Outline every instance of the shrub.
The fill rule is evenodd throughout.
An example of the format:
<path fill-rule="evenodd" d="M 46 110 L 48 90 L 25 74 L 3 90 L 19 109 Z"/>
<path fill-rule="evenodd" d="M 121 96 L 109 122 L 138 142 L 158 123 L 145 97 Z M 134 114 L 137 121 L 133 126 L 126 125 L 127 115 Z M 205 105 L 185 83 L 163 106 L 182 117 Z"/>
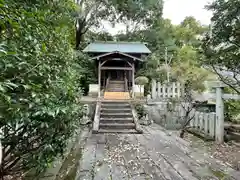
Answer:
<path fill-rule="evenodd" d="M 147 113 L 145 110 L 143 105 L 141 104 L 137 104 L 135 105 L 135 109 L 137 112 L 139 120 L 140 119 L 146 115 Z"/>
<path fill-rule="evenodd" d="M 4 154 L 2 164 L 0 170 L 0 177 L 11 175 L 21 174 L 34 167 L 39 173 L 49 166 L 56 156 L 63 153 L 67 140 L 78 126 L 81 115 L 81 107 L 78 102 L 78 97 L 81 93 L 78 81 L 80 77 L 78 65 L 69 41 L 74 24 L 74 20 L 71 16 L 74 10 L 74 4 L 71 0 L 61 1 L 32 1 L 22 0 L 20 1 L 9 0 L 0 2 L 0 70 L 1 74 L 0 79 L 0 129 Z"/>

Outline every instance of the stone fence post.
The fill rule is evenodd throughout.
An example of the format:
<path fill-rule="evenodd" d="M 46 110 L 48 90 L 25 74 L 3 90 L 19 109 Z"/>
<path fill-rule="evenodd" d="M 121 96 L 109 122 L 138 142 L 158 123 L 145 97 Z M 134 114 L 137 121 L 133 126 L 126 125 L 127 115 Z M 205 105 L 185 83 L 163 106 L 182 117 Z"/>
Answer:
<path fill-rule="evenodd" d="M 223 93 L 223 89 L 226 85 L 221 82 L 212 82 L 211 85 L 211 87 L 216 88 L 216 127 L 215 136 L 216 142 L 221 143 L 225 142 L 224 141 L 224 106 Z"/>
<path fill-rule="evenodd" d="M 155 79 L 152 79 L 152 85 L 151 89 L 152 93 L 152 98 L 154 101 L 157 97 L 157 90 L 156 92 L 157 83 Z"/>

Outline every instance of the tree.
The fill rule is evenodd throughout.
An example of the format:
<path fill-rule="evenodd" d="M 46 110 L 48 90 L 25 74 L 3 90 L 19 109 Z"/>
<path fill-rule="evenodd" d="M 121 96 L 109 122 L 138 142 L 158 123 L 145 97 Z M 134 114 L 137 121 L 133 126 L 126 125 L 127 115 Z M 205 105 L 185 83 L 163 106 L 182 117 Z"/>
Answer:
<path fill-rule="evenodd" d="M 95 61 L 93 61 L 87 56 L 81 52 L 76 52 L 77 56 L 77 62 L 78 72 L 80 75 L 78 83 L 81 88 L 82 93 L 83 95 L 87 95 L 89 91 L 89 84 L 93 84 L 97 82 L 97 76 L 96 71 L 97 73 Z"/>
<path fill-rule="evenodd" d="M 117 0 L 112 0 L 108 1 L 102 0 L 97 1 L 91 0 L 75 0 L 79 7 L 76 14 L 76 48 L 78 49 L 81 42 L 83 42 L 83 36 L 90 28 L 95 29 L 100 27 L 104 20 L 110 22 L 113 26 L 117 23 L 123 23 L 126 27 L 126 34 L 133 32 L 147 26 L 147 25 L 151 25 L 152 19 L 155 19 L 161 17 L 162 13 L 163 4 L 162 0 L 146 0 L 148 1 L 142 0 L 138 1 L 132 0 L 125 0 L 121 1 Z"/>
<path fill-rule="evenodd" d="M 163 1 L 161 0 L 137 0 L 139 1 L 131 0 L 111 0 L 110 3 L 114 8 L 114 13 L 115 11 L 117 19 L 116 23 L 122 23 L 127 26 L 126 27 L 126 35 L 130 32 L 134 32 L 134 31 L 146 28 L 146 26 L 151 26 L 153 21 L 157 18 L 161 18 L 162 14 L 163 6 Z"/>
<path fill-rule="evenodd" d="M 202 59 L 203 64 L 208 67 L 216 73 L 220 79 L 222 81 L 230 87 L 237 93 L 240 94 L 240 65 L 239 61 L 240 55 L 240 30 L 239 32 L 240 24 L 240 14 L 239 10 L 240 6 L 240 1 L 238 0 L 224 1 L 226 0 L 216 0 L 210 5 L 206 7 L 210 10 L 213 11 L 212 24 L 210 32 L 206 36 L 202 45 L 203 51 L 207 58 Z"/>
<path fill-rule="evenodd" d="M 174 27 L 174 37 L 176 40 L 177 45 L 181 47 L 184 45 L 192 46 L 195 47 L 199 47 L 201 44 L 200 38 L 201 40 L 201 38 L 208 29 L 207 27 L 202 25 L 193 17 L 189 16 L 190 17 L 187 17 L 178 25 Z"/>
<path fill-rule="evenodd" d="M 9 0 L 5 1 L 0 1 L 0 100 L 0 135 L 3 148 L 3 159 L 0 169 L 0 179 L 10 175 L 14 176 L 21 175 L 34 167 L 37 173 L 42 171 L 48 167 L 57 156 L 63 154 L 67 141 L 73 134 L 81 119 L 82 107 L 78 102 L 78 97 L 80 93 L 79 79 L 81 75 L 79 71 L 70 41 L 71 33 L 74 28 L 74 19 L 72 15 L 76 10 L 76 6 L 71 0 L 61 1 L 34 1 L 22 0 L 20 1 Z"/>
<path fill-rule="evenodd" d="M 112 8 L 106 1 L 102 0 L 94 1 L 96 0 L 76 0 L 76 2 L 78 5 L 78 9 L 76 12 L 76 24 L 75 22 L 76 28 L 76 49 L 78 49 L 81 42 L 84 41 L 83 38 L 84 34 L 92 27 L 99 27 L 103 20 L 106 19 L 114 19 L 113 15 L 114 16 Z"/>

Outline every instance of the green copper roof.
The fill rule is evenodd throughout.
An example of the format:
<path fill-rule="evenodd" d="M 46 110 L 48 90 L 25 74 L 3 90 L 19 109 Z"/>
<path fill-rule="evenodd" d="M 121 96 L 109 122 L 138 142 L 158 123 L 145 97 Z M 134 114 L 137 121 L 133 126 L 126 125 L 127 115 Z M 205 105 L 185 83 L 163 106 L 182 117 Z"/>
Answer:
<path fill-rule="evenodd" d="M 134 53 L 145 54 L 149 54 L 152 52 L 146 47 L 145 43 L 137 42 L 92 42 L 94 43 L 90 43 L 83 51 L 85 52 L 100 53 L 105 53 L 112 52 L 116 51 L 126 53 Z"/>

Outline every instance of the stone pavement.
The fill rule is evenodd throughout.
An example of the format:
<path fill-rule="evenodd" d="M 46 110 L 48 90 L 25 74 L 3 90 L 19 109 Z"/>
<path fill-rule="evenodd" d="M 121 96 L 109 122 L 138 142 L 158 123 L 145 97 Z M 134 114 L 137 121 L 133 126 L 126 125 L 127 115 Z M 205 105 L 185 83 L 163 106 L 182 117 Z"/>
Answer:
<path fill-rule="evenodd" d="M 190 148 L 187 142 L 166 131 L 156 124 L 147 127 L 143 127 L 145 133 L 141 134 L 91 134 L 87 140 L 84 149 L 81 160 L 80 160 L 75 180 L 148 180 L 152 179 L 157 180 L 208 180 L 229 179 L 240 180 L 240 172 L 232 169 L 218 161 L 208 156 Z"/>

